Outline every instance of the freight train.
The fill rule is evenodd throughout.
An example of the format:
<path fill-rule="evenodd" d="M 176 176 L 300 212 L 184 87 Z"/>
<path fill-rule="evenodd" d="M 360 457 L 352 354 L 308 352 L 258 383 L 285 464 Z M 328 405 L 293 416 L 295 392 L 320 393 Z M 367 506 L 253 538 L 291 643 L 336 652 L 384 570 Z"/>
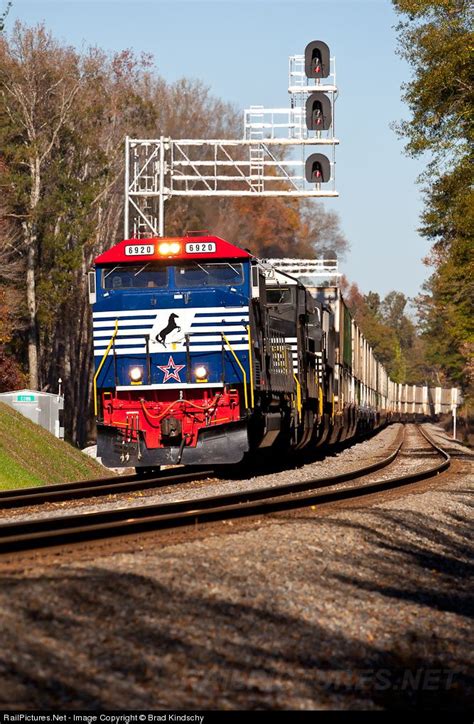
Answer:
<path fill-rule="evenodd" d="M 422 415 L 449 410 L 449 391 L 395 384 L 375 355 L 349 312 L 337 285 L 310 289 L 294 277 L 262 263 L 249 252 L 213 235 L 202 234 L 178 237 L 123 240 L 97 258 L 89 277 L 89 294 L 92 305 L 95 367 L 93 386 L 97 433 L 98 455 L 106 466 L 150 469 L 166 464 L 213 465 L 237 463 L 257 450 L 284 451 L 330 445 L 367 432 L 406 415 Z"/>

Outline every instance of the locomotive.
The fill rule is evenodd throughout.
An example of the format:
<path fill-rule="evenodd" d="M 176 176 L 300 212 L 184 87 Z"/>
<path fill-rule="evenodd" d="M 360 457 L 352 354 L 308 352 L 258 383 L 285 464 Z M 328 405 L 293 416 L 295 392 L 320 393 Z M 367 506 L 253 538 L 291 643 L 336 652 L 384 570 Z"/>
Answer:
<path fill-rule="evenodd" d="M 95 369 L 93 387 L 97 434 L 97 454 L 107 467 L 132 467 L 142 471 L 166 464 L 213 465 L 237 463 L 256 450 L 296 450 L 338 442 L 381 426 L 403 410 L 403 386 L 392 382 L 352 318 L 336 285 L 310 289 L 296 278 L 262 263 L 251 253 L 216 236 L 202 233 L 180 237 L 124 240 L 96 258 L 94 270 L 89 274 L 89 292 L 93 310 L 93 330 Z"/>

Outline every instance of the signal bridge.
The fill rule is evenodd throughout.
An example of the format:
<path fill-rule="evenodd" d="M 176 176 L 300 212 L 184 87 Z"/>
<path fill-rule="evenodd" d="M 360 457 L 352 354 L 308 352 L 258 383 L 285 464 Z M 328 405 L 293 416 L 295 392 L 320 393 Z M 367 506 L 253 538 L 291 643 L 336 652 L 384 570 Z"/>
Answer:
<path fill-rule="evenodd" d="M 291 283 L 291 280 L 295 278 L 301 280 L 309 289 L 325 286 L 337 286 L 341 276 L 342 276 L 338 269 L 338 261 L 335 252 L 327 251 L 323 258 L 315 259 L 281 258 L 265 258 L 259 260 L 263 272 L 269 281 L 274 280 L 280 284 Z"/>
<path fill-rule="evenodd" d="M 140 139 L 126 138 L 125 161 L 125 238 L 144 238 L 150 236 L 164 236 L 165 222 L 165 202 L 173 197 L 243 197 L 247 196 L 301 198 L 338 196 L 335 185 L 335 147 L 339 142 L 335 136 L 334 108 L 337 95 L 335 76 L 335 60 L 331 59 L 328 46 L 321 41 L 314 41 L 306 47 L 305 54 L 290 56 L 288 87 L 290 102 L 289 108 L 266 108 L 254 106 L 244 111 L 244 139 Z M 307 154 L 308 147 L 322 147 L 330 152 L 330 157 L 320 153 Z"/>

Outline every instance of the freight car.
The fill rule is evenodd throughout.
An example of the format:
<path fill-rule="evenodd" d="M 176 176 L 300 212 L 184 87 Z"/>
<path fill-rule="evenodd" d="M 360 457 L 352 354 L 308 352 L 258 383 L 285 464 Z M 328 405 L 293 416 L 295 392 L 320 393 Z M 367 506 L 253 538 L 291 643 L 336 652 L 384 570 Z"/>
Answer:
<path fill-rule="evenodd" d="M 99 457 L 110 467 L 133 466 L 139 469 L 179 463 L 197 465 L 236 463 L 257 449 L 299 449 L 338 442 L 373 429 L 400 416 L 428 411 L 430 395 L 426 389 L 393 384 L 352 318 L 336 285 L 310 289 L 297 279 L 277 269 L 270 269 L 247 251 L 214 236 L 200 234 L 181 237 L 124 240 L 98 257 L 88 280 L 92 306 L 95 370 L 93 383 Z"/>

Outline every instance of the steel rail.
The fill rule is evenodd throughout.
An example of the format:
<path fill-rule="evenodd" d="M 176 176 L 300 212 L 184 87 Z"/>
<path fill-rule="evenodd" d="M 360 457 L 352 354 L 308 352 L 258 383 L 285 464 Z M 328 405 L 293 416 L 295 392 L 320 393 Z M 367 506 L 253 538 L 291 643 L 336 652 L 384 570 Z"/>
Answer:
<path fill-rule="evenodd" d="M 193 472 L 184 472 L 178 471 L 174 474 L 165 474 L 169 471 L 163 471 L 162 475 L 155 475 L 148 477 L 134 474 L 101 478 L 75 482 L 55 484 L 39 487 L 31 487 L 13 490 L 6 490 L 0 491 L 0 511 L 4 509 L 38 505 L 49 502 L 53 502 L 130 492 L 150 488 L 163 487 L 169 484 L 175 484 L 183 482 L 187 482 L 205 477 L 212 473 L 212 468 Z"/>
<path fill-rule="evenodd" d="M 321 504 L 360 497 L 422 480 L 439 474 L 450 466 L 450 456 L 435 443 L 423 432 L 423 436 L 443 458 L 442 462 L 428 469 L 335 491 L 320 491 L 321 487 L 331 486 L 347 480 L 356 480 L 384 466 L 379 462 L 358 470 L 326 478 L 313 479 L 303 482 L 202 498 L 142 506 L 8 523 L 0 526 L 0 553 L 39 548 L 66 543 L 183 526 L 206 522 L 305 507 L 313 503 Z M 393 461 L 398 454 L 403 442 L 396 449 L 389 457 Z"/>
<path fill-rule="evenodd" d="M 65 483 L 53 484 L 39 487 L 31 487 L 0 491 L 0 512 L 4 509 L 23 507 L 51 502 L 81 499 L 91 497 L 124 493 L 150 488 L 163 487 L 172 483 L 177 484 L 203 478 L 214 472 L 213 468 L 188 473 L 179 471 L 175 474 L 167 475 L 165 470 L 162 474 L 148 477 L 135 474 L 110 477 Z M 374 471 L 392 462 L 392 454 L 379 462 L 361 469 L 366 473 Z M 341 474 L 339 482 L 344 482 L 349 474 L 352 478 L 358 470 L 347 473 Z M 323 486 L 325 478 L 320 478 L 321 484 Z"/>

